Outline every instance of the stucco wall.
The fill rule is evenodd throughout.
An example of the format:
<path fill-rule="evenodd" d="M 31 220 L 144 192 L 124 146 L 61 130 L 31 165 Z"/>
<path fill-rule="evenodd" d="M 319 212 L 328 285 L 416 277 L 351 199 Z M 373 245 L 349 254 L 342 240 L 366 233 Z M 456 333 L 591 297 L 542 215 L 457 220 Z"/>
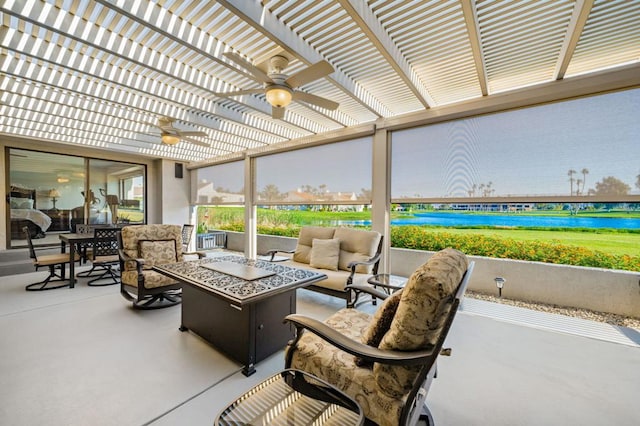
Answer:
<path fill-rule="evenodd" d="M 191 215 L 190 198 L 190 172 L 183 165 L 183 177 L 181 178 L 175 176 L 176 162 L 168 160 L 158 160 L 157 165 L 160 172 L 158 175 L 159 178 L 158 187 L 161 188 L 162 197 L 158 197 L 157 202 L 160 213 L 159 223 L 183 225 L 182 224 L 189 223 Z"/>
<path fill-rule="evenodd" d="M 640 317 L 640 273 L 615 270 L 549 264 L 545 263 L 471 256 L 476 263 L 468 289 L 497 296 L 498 292 L 494 278 L 503 277 L 506 281 L 502 293 L 503 297 L 593 310 L 618 314 L 627 316 Z M 390 255 L 391 273 L 408 277 L 414 269 L 428 259 L 433 252 L 402 249 L 392 249 Z"/>

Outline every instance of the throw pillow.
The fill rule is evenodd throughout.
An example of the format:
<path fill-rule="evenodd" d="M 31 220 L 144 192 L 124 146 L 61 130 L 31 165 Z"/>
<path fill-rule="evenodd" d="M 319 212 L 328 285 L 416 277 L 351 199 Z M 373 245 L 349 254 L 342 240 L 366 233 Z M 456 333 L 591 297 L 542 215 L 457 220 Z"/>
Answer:
<path fill-rule="evenodd" d="M 399 304 L 402 293 L 402 290 L 399 290 L 389 296 L 375 312 L 369 326 L 361 337 L 362 344 L 363 343 L 370 346 L 377 347 L 385 334 L 389 329 Z M 371 366 L 372 364 L 359 357 L 355 356 L 355 362 L 357 366 Z"/>
<path fill-rule="evenodd" d="M 314 238 L 323 239 L 330 239 L 334 237 L 335 229 L 329 227 L 309 226 L 305 226 L 301 228 L 293 258 L 295 262 L 310 264 L 310 253 L 312 246 L 312 241 Z"/>
<path fill-rule="evenodd" d="M 312 239 L 312 248 L 310 254 L 310 266 L 316 268 L 336 271 L 338 268 L 338 264 L 340 252 L 340 239 Z"/>
<path fill-rule="evenodd" d="M 145 259 L 144 269 L 150 269 L 156 265 L 177 262 L 176 239 L 170 239 L 166 240 L 138 240 L 138 246 L 139 258 Z"/>

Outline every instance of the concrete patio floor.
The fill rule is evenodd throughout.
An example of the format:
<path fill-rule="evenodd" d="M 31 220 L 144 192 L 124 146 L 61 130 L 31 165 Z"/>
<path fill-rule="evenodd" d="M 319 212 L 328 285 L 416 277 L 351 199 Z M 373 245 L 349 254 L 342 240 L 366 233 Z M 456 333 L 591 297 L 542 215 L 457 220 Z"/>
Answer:
<path fill-rule="evenodd" d="M 100 288 L 88 287 L 84 278 L 73 288 L 44 292 L 25 292 L 23 286 L 42 278 L 46 272 L 2 276 L 0 289 L 0 425 L 210 425 L 218 413 L 229 401 L 284 367 L 282 351 L 257 364 L 257 373 L 247 378 L 241 374 L 241 365 L 227 358 L 194 334 L 178 332 L 181 306 L 155 311 L 134 311 L 113 286 Z M 640 394 L 640 352 L 637 331 L 583 320 L 576 322 L 546 314 L 470 299 L 466 299 L 444 346 L 453 348 L 453 356 L 440 358 L 438 374 L 427 399 L 437 425 L 638 425 L 640 421 L 637 399 Z M 343 301 L 304 290 L 298 290 L 298 312 L 323 319 L 343 306 Z M 364 303 L 360 308 L 372 312 L 375 307 Z"/>

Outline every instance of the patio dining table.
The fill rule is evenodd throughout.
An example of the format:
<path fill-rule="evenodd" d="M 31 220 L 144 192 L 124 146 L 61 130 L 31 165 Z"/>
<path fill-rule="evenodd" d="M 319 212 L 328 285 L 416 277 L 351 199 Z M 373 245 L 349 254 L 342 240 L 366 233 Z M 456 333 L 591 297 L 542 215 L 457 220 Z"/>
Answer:
<path fill-rule="evenodd" d="M 69 245 L 69 253 L 71 261 L 69 264 L 69 272 L 70 288 L 74 288 L 76 280 L 75 273 L 75 263 L 73 260 L 75 257 L 76 251 L 76 247 L 84 244 L 91 243 L 94 237 L 93 234 L 68 233 L 66 234 L 59 234 L 59 238 L 61 241 L 61 253 L 66 253 L 66 246 Z"/>

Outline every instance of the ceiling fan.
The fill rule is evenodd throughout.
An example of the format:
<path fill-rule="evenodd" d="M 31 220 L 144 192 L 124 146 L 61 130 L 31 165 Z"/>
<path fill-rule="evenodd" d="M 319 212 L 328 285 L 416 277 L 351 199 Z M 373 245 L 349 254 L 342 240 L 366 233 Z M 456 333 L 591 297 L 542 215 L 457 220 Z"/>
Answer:
<path fill-rule="evenodd" d="M 159 117 L 156 123 L 145 122 L 144 124 L 155 127 L 159 129 L 162 143 L 168 145 L 175 145 L 182 140 L 201 146 L 210 147 L 208 143 L 191 138 L 194 137 L 208 137 L 207 133 L 200 131 L 186 131 L 173 127 L 173 123 L 177 120 L 169 117 Z"/>
<path fill-rule="evenodd" d="M 285 107 L 292 101 L 304 102 L 329 110 L 334 110 L 338 108 L 338 103 L 322 97 L 293 89 L 305 84 L 325 77 L 335 70 L 326 60 L 320 61 L 290 76 L 282 73 L 289 63 L 289 59 L 281 55 L 275 55 L 268 60 L 268 73 L 247 61 L 235 52 L 224 52 L 225 56 L 246 70 L 257 81 L 264 84 L 264 88 L 242 90 L 224 93 L 215 93 L 215 95 L 225 97 L 248 94 L 257 94 L 264 93 L 268 102 L 272 105 L 272 117 L 276 119 L 283 119 Z"/>

